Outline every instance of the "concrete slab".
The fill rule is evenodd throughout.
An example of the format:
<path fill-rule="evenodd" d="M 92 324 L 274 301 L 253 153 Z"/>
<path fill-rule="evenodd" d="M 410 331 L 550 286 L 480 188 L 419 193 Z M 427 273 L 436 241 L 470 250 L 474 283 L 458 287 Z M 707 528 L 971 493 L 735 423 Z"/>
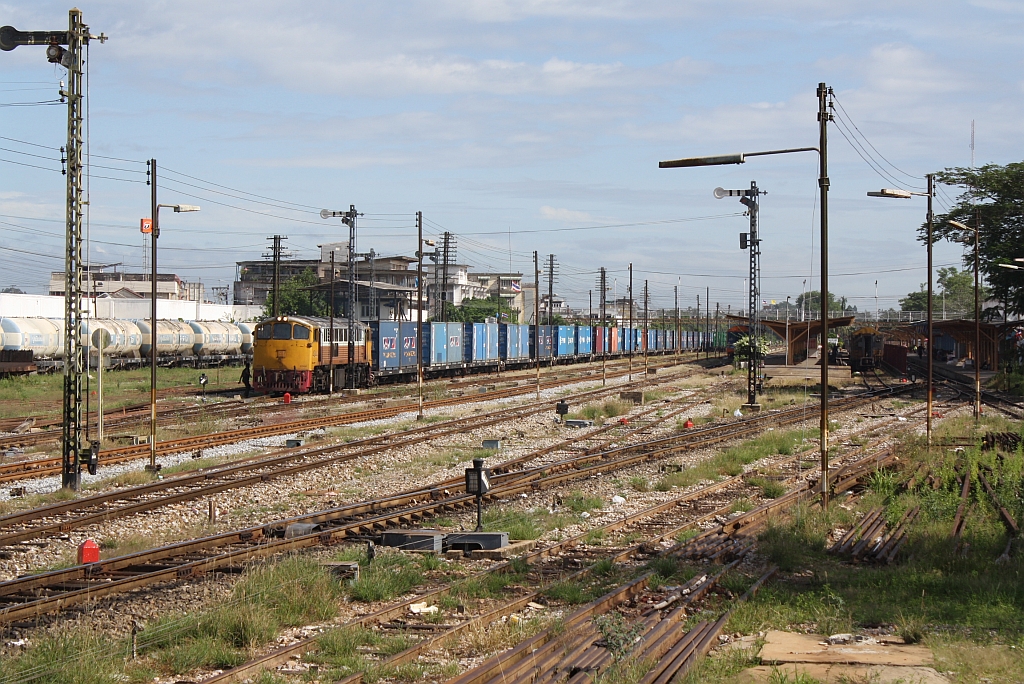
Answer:
<path fill-rule="evenodd" d="M 483 559 L 500 560 L 509 558 L 531 550 L 535 548 L 537 544 L 537 540 L 524 540 L 510 543 L 509 545 L 499 549 L 485 550 L 474 550 L 465 554 L 465 558 L 476 559 Z"/>
<path fill-rule="evenodd" d="M 762 664 L 808 663 L 906 666 L 911 667 L 931 665 L 933 661 L 933 655 L 927 647 L 883 640 L 832 645 L 825 643 L 823 636 L 771 631 L 766 634 L 765 644 L 760 653 Z"/>
<path fill-rule="evenodd" d="M 737 679 L 738 684 L 765 684 L 772 680 L 773 671 L 777 671 L 788 677 L 788 681 L 796 681 L 797 675 L 801 674 L 824 683 L 842 682 L 846 683 L 883 684 L 949 684 L 950 680 L 930 667 L 919 667 L 876 665 L 855 665 L 808 663 L 791 663 L 775 667 L 759 666 L 745 670 Z"/>

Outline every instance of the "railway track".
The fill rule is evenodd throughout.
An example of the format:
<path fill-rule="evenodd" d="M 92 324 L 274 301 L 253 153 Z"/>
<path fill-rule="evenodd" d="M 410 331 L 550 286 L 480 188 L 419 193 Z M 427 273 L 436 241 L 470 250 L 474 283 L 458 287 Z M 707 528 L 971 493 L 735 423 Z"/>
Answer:
<path fill-rule="evenodd" d="M 267 411 L 278 412 L 295 412 L 320 408 L 328 404 L 332 407 L 362 403 L 380 402 L 415 396 L 415 389 L 402 385 L 405 391 L 350 395 L 341 393 L 326 396 L 304 397 L 287 406 L 272 398 L 260 396 L 246 401 L 230 399 L 213 403 L 172 407 L 158 406 L 158 426 L 166 427 L 197 419 L 202 420 L 248 417 Z M 22 428 L 21 432 L 0 436 L 0 451 L 57 443 L 61 439 L 59 418 L 24 417 L 0 420 L 0 431 L 13 431 Z M 147 403 L 124 407 L 118 411 L 108 412 L 105 417 L 105 427 L 108 441 L 138 437 L 127 430 L 134 428 L 148 428 L 151 406 Z M 447 382 L 444 391 L 466 392 L 474 388 L 491 387 L 512 379 L 507 375 L 480 382 Z M 563 380 L 575 377 L 586 378 L 593 370 L 573 367 L 567 377 L 549 377 L 548 381 Z M 611 377 L 619 377 L 626 364 L 620 362 L 613 364 Z M 32 432 L 25 427 L 46 429 Z M 0 467 L 0 483 L 3 472 Z M 428 387 L 427 392 L 437 388 Z"/>
<path fill-rule="evenodd" d="M 173 504 L 215 495 L 222 492 L 366 457 L 388 450 L 409 446 L 551 410 L 550 401 L 530 404 L 412 428 L 397 434 L 382 435 L 316 449 L 282 449 L 266 457 L 210 468 L 146 484 L 36 508 L 0 518 L 0 554 L 10 555 L 14 551 L 2 549 L 28 540 L 68 533 L 74 529 L 152 510 Z M 706 401 L 703 397 L 685 397 L 677 401 L 648 408 L 629 418 L 626 423 L 614 422 L 581 433 L 502 464 L 506 470 L 543 456 L 558 452 L 594 453 L 612 444 L 645 432 Z M 591 401 L 620 390 L 616 388 L 589 391 L 572 396 L 574 400 Z M 443 487 L 456 485 L 459 481 L 449 480 L 437 485 Z M 657 412 L 665 412 L 660 416 L 652 416 Z"/>
<path fill-rule="evenodd" d="M 1024 419 L 1024 403 L 998 392 L 982 389 L 981 394 L 982 404 L 989 406 L 1012 418 L 1019 420 Z M 939 365 L 933 364 L 933 375 L 951 384 L 958 394 L 973 402 L 975 393 L 975 385 L 973 380 L 967 378 L 962 374 Z M 924 363 L 908 358 L 908 367 L 914 368 L 919 377 L 926 377 L 927 367 Z"/>
<path fill-rule="evenodd" d="M 156 452 L 158 457 L 235 443 L 254 438 L 300 433 L 315 429 L 334 427 L 373 420 L 385 419 L 416 410 L 416 403 L 410 402 L 327 416 L 257 426 L 205 435 L 184 437 L 158 442 Z M 57 457 L 0 463 L 0 483 L 61 473 L 61 460 Z M 513 397 L 536 392 L 535 385 L 520 385 L 461 397 L 424 401 L 424 410 Z M 100 465 L 114 464 L 146 457 L 151 453 L 148 444 L 110 448 L 100 452 Z M 580 382 L 580 378 L 571 377 L 553 380 L 541 384 L 542 391 Z M 607 374 L 609 378 L 621 377 L 629 372 L 622 370 Z"/>
<path fill-rule="evenodd" d="M 531 601 L 551 602 L 543 596 L 543 589 L 556 583 L 588 576 L 601 561 L 631 565 L 638 571 L 644 560 L 656 555 L 688 556 L 695 547 L 707 547 L 707 532 L 690 543 L 677 543 L 665 549 L 663 543 L 729 514 L 734 499 L 754 492 L 744 481 L 754 473 L 745 473 L 676 497 L 519 557 L 516 562 L 529 567 L 527 578 L 516 582 L 527 587 L 495 606 L 493 600 L 477 615 L 462 616 L 454 625 L 423 625 L 426 635 L 404 651 L 373 661 L 378 670 L 429 659 L 430 652 L 451 645 L 454 639 L 473 630 L 481 631 L 525 608 Z M 652 670 L 657 677 L 675 664 L 675 670 L 701 656 L 687 651 L 681 611 L 698 603 L 739 560 L 729 564 L 705 566 L 713 569 L 670 592 L 662 591 L 649 601 L 632 601 L 639 606 L 654 606 L 646 617 L 662 611 L 665 617 L 651 624 L 652 630 L 642 642 L 644 659 L 658 659 Z M 543 647 L 552 637 L 542 633 L 466 672 L 452 682 L 468 684 L 492 680 L 499 682 L 518 681 L 522 670 L 536 669 L 529 681 L 546 670 L 581 673 L 587 671 L 587 661 L 577 649 L 562 648 L 560 656 Z M 799 456 L 780 459 L 770 467 L 786 471 L 788 483 L 800 483 L 786 495 L 729 521 L 729 534 L 750 537 L 770 515 L 806 498 L 811 486 L 801 479 L 808 471 L 792 470 Z M 408 604 L 425 601 L 432 604 L 459 588 L 457 583 L 427 591 L 346 623 L 339 629 L 371 628 L 382 634 L 399 618 L 404 637 L 417 634 L 415 617 L 408 614 Z M 250 679 L 262 672 L 286 664 L 317 648 L 317 638 L 306 638 L 276 649 L 205 680 L 202 684 L 227 684 Z M 649 573 L 622 584 L 595 601 L 570 613 L 559 621 L 559 633 L 575 633 L 588 620 L 646 592 Z M 696 626 L 695 631 L 710 643 L 719 634 L 725 619 Z M 856 450 L 840 460 L 871 464 L 878 458 L 872 452 L 864 456 L 864 449 Z M 738 601 L 748 599 L 775 571 L 769 568 Z M 466 580 L 511 570 L 509 562 L 502 562 Z M 612 547 L 587 547 L 596 532 Z M 357 673 L 340 680 L 338 684 L 356 684 L 362 677 Z M 715 549 L 707 557 L 712 563 L 724 561 Z M 725 530 L 724 525 L 710 527 L 712 534 Z M 738 555 L 744 555 L 750 546 L 743 544 Z M 666 637 L 674 631 L 676 639 Z M 444 659 L 453 657 L 447 650 Z"/>
<path fill-rule="evenodd" d="M 465 493 L 462 480 L 453 480 L 374 500 L 347 505 L 124 556 L 0 583 L 0 624 L 24 620 L 86 602 L 149 585 L 197 577 L 210 572 L 238 569 L 250 559 L 377 534 L 388 527 L 417 524 L 421 520 L 473 507 L 476 498 Z M 627 446 L 619 446 L 596 453 L 582 454 L 516 470 L 497 467 L 488 501 L 531 493 L 595 475 L 619 470 L 647 461 L 664 459 L 684 451 L 757 434 L 768 427 L 797 423 L 807 419 L 802 406 Z M 877 394 L 836 401 L 836 408 L 853 408 L 878 399 Z"/>

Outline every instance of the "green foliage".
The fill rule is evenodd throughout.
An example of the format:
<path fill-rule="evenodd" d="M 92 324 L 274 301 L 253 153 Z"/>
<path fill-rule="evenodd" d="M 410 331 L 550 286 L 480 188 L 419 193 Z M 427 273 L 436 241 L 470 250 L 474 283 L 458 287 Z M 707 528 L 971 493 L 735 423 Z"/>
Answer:
<path fill-rule="evenodd" d="M 939 183 L 958 186 L 963 189 L 952 209 L 948 213 L 935 216 L 933 238 L 968 244 L 972 248 L 975 234 L 973 229 L 981 223 L 978 235 L 981 275 L 990 286 L 992 297 L 1006 303 L 1007 314 L 1024 314 L 1024 288 L 1016 272 L 999 267 L 998 263 L 1013 263 L 1013 259 L 1020 256 L 1020 246 L 1024 241 L 1024 161 L 1004 165 L 988 164 L 978 168 L 948 168 L 936 176 Z M 973 248 L 965 250 L 964 265 L 973 269 Z M 972 229 L 965 232 L 947 223 L 951 218 Z M 923 225 L 920 230 L 921 239 L 925 241 L 927 226 Z"/>
<path fill-rule="evenodd" d="M 751 354 L 756 351 L 759 359 L 763 359 L 767 354 L 770 347 L 768 338 L 763 336 L 756 338 L 756 339 L 749 335 L 744 335 L 734 342 L 734 355 L 736 359 L 743 360 L 747 360 L 751 358 Z"/>
<path fill-rule="evenodd" d="M 820 312 L 821 304 L 821 293 L 817 290 L 812 290 L 797 297 L 795 305 L 798 310 L 807 310 L 813 312 Z M 849 305 L 847 297 L 838 297 L 833 293 L 829 291 L 828 300 L 828 306 L 832 316 L 844 311 L 856 312 L 858 307 Z"/>
<path fill-rule="evenodd" d="M 619 611 L 611 611 L 605 614 L 596 616 L 591 620 L 602 636 L 607 650 L 611 652 L 615 661 L 620 662 L 627 656 L 632 649 L 634 643 L 643 629 L 643 624 L 636 622 L 630 623 Z"/>
<path fill-rule="evenodd" d="M 330 311 L 329 295 L 313 290 L 319 283 L 319 279 L 315 271 L 311 268 L 306 268 L 303 272 L 280 283 L 280 298 L 279 315 L 328 316 Z M 273 315 L 274 307 L 274 293 L 269 291 L 263 314 L 265 318 Z M 341 313 L 336 311 L 336 316 Z"/>
<path fill-rule="evenodd" d="M 603 500 L 600 496 L 585 495 L 578 491 L 574 491 L 562 502 L 566 507 L 576 513 L 588 512 L 595 509 L 601 508 L 603 504 Z"/>
<path fill-rule="evenodd" d="M 955 267 L 944 267 L 937 270 L 938 287 L 933 293 L 933 309 L 954 312 L 967 318 L 973 318 L 974 304 L 974 291 L 973 270 L 958 271 Z M 909 293 L 906 297 L 899 300 L 902 311 L 923 311 L 927 309 L 927 283 L 922 283 L 918 292 Z M 983 303 L 991 294 L 983 284 L 980 291 L 980 299 Z"/>
<path fill-rule="evenodd" d="M 456 307 L 449 304 L 447 320 L 459 322 L 471 322 L 484 323 L 488 317 L 494 318 L 503 323 L 517 323 L 519 312 L 507 306 L 507 302 L 496 294 L 492 294 L 484 299 L 474 299 L 464 300 L 460 306 Z M 507 320 L 499 318 L 499 311 L 509 315 Z"/>
<path fill-rule="evenodd" d="M 762 495 L 766 498 L 773 499 L 782 496 L 786 491 L 785 486 L 780 482 L 762 477 L 751 477 L 746 480 L 749 485 L 759 487 L 762 491 Z"/>
<path fill-rule="evenodd" d="M 423 581 L 422 573 L 417 563 L 400 553 L 378 553 L 377 557 L 367 566 L 361 569 L 359 580 L 350 584 L 348 588 L 349 595 L 355 600 L 365 602 L 374 602 L 388 600 L 406 594 Z"/>

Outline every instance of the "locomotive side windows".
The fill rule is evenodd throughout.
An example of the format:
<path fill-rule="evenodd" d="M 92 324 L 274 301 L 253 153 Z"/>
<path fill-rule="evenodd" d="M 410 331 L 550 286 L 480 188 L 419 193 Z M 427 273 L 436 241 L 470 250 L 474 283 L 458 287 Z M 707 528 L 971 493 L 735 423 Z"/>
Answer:
<path fill-rule="evenodd" d="M 273 324 L 273 339 L 278 340 L 287 340 L 292 339 L 292 326 L 288 323 L 279 322 Z"/>
<path fill-rule="evenodd" d="M 300 340 L 306 340 L 310 339 L 310 329 L 304 326 L 298 325 L 296 324 L 294 327 L 293 339 Z"/>
<path fill-rule="evenodd" d="M 268 324 L 257 327 L 256 339 L 261 340 L 267 340 L 271 339 L 272 333 L 272 326 Z"/>

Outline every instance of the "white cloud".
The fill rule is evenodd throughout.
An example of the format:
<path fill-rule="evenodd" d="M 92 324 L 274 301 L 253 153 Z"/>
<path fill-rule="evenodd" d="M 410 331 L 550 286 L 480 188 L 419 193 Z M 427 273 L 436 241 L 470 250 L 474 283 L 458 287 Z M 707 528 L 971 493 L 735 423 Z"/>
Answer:
<path fill-rule="evenodd" d="M 568 223 L 593 223 L 595 220 L 591 215 L 585 212 L 547 206 L 540 207 L 540 213 L 543 219 L 558 221 Z"/>

